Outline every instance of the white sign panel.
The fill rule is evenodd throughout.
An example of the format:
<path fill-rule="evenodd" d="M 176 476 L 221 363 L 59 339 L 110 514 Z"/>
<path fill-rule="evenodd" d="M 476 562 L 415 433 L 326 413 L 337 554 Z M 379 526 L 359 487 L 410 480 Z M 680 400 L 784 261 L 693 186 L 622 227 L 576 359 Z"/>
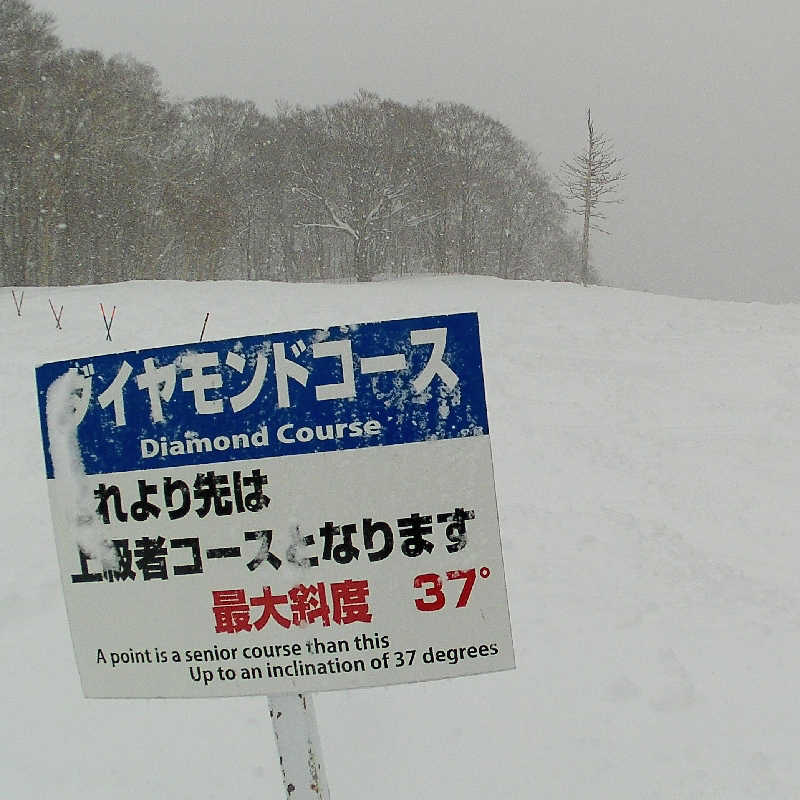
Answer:
<path fill-rule="evenodd" d="M 192 697 L 303 692 L 412 682 L 514 668 L 514 660 L 499 535 L 477 318 L 471 313 L 298 331 L 93 357 L 43 365 L 36 369 L 45 460 L 59 562 L 77 662 L 85 694 L 91 697 Z"/>

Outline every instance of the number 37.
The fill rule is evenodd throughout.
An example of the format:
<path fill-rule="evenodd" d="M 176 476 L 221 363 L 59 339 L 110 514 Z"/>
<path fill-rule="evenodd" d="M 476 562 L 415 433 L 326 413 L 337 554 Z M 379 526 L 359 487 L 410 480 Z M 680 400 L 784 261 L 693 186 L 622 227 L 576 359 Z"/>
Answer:
<path fill-rule="evenodd" d="M 440 575 L 433 573 L 426 573 L 414 577 L 414 587 L 418 589 L 424 589 L 424 594 L 414 600 L 417 609 L 421 611 L 436 611 L 442 609 L 446 604 L 446 596 L 443 590 L 444 582 Z M 456 608 L 461 608 L 467 606 L 476 578 L 476 572 L 475 567 L 467 570 L 451 570 L 446 573 L 447 582 L 458 580 L 464 581 L 456 603 Z"/>

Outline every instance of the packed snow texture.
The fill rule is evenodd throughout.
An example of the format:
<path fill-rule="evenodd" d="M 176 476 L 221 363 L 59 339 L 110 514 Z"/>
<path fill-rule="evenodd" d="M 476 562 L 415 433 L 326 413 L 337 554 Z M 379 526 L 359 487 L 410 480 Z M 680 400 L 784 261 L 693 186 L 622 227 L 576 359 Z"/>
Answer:
<path fill-rule="evenodd" d="M 397 317 L 479 310 L 499 509 L 518 668 L 513 672 L 395 687 L 318 694 L 315 699 L 332 798 L 612 798 L 617 799 L 800 798 L 800 710 L 795 683 L 800 672 L 799 483 L 800 307 L 687 300 L 610 289 L 472 278 L 442 278 L 366 285 L 311 285 L 169 282 L 27 290 L 20 318 L 9 292 L 0 316 L 4 522 L 0 550 L 0 688 L 5 723 L 0 730 L 0 784 L 4 798 L 278 798 L 284 792 L 266 700 L 92 701 L 82 698 L 64 610 L 46 489 L 33 369 L 40 362 L 197 340 L 209 310 L 206 340 Z M 118 308 L 108 343 L 98 303 Z M 47 300 L 65 308 L 57 331 Z"/>

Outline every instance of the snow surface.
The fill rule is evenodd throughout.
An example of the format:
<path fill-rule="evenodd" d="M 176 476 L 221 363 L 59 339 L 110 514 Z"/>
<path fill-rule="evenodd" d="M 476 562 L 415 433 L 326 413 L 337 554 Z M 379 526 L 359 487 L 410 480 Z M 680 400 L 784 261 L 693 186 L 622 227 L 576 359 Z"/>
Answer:
<path fill-rule="evenodd" d="M 679 299 L 604 288 L 470 278 L 433 278 L 371 285 L 314 285 L 153 282 L 26 291 L 20 319 L 10 297 L 0 313 L 4 534 L 0 540 L 0 708 L 0 792 L 4 798 L 281 798 L 283 790 L 266 699 L 89 701 L 82 698 L 64 610 L 46 490 L 33 367 L 48 360 L 195 341 L 210 310 L 206 339 L 476 309 L 480 316 L 499 509 L 518 668 L 512 672 L 404 686 L 317 694 L 315 702 L 333 799 L 483 798 L 800 798 L 800 704 L 795 684 L 800 673 L 799 488 L 800 305 L 772 306 Z M 118 307 L 109 344 L 98 303 Z M 65 308 L 58 331 L 47 300 Z"/>

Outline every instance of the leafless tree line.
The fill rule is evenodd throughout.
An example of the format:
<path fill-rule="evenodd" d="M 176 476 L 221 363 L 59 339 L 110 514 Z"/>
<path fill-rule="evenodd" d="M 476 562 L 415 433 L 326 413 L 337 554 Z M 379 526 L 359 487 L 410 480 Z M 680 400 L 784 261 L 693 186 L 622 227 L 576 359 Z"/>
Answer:
<path fill-rule="evenodd" d="M 249 103 L 225 97 L 202 97 L 183 104 L 166 100 L 154 69 L 134 60 L 62 48 L 53 31 L 53 20 L 23 0 L 0 0 L 0 285 L 67 284 L 155 278 L 208 279 L 229 278 L 303 280 L 358 279 L 423 272 L 487 274 L 510 278 L 583 280 L 580 242 L 567 230 L 565 205 L 529 149 L 499 122 L 464 105 L 452 103 L 401 104 L 363 91 L 347 101 L 311 109 L 282 105 L 270 116 Z"/>

